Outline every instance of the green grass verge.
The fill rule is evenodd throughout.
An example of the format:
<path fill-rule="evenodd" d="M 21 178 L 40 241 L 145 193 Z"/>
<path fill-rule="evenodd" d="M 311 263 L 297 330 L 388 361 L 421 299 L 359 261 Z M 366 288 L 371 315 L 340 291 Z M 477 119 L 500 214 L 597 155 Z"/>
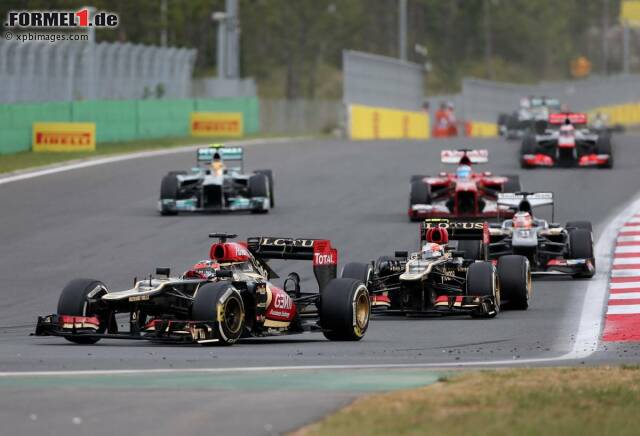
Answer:
<path fill-rule="evenodd" d="M 619 367 L 518 369 L 468 372 L 459 374 L 427 387 L 364 397 L 339 412 L 294 433 L 298 436 L 332 435 L 488 435 L 638 435 L 640 425 L 640 366 Z"/>
<path fill-rule="evenodd" d="M 6 155 L 0 155 L 0 173 L 4 173 L 29 168 L 43 166 L 78 159 L 109 155 L 129 153 L 139 151 L 157 149 L 216 142 L 225 142 L 225 138 L 203 138 L 183 137 L 181 138 L 173 138 L 151 139 L 112 143 L 105 143 L 97 144 L 95 152 L 41 152 L 37 153 L 29 151 Z M 250 139 L 260 137 L 272 137 L 269 135 L 249 135 L 241 139 Z M 226 140 L 236 140 L 239 138 L 230 138 Z M 274 137 L 278 135 L 272 135 Z"/>

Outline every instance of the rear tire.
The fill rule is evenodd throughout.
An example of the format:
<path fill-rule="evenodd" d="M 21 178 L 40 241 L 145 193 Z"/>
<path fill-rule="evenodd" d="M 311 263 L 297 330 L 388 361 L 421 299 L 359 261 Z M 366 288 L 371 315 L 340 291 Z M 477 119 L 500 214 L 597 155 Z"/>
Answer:
<path fill-rule="evenodd" d="M 471 314 L 473 317 L 492 318 L 496 317 L 500 308 L 500 298 L 495 269 L 491 263 L 487 262 L 477 262 L 470 265 L 466 277 L 466 291 L 468 296 L 493 297 L 494 303 L 494 310 L 489 312 L 483 311 Z"/>
<path fill-rule="evenodd" d="M 412 175 L 410 181 L 412 183 L 416 181 L 423 181 L 421 180 L 425 178 L 430 176 L 426 175 Z"/>
<path fill-rule="evenodd" d="M 272 170 L 268 169 L 262 169 L 264 170 L 259 170 L 253 171 L 257 174 L 263 174 L 267 177 L 268 181 L 269 188 L 268 190 L 269 194 L 270 206 L 272 209 L 275 205 L 274 196 L 274 185 L 273 174 Z"/>
<path fill-rule="evenodd" d="M 497 269 L 500 283 L 501 295 L 508 305 L 508 308 L 518 310 L 528 310 L 531 293 L 531 276 L 530 265 L 526 257 L 518 255 L 507 255 L 498 258 Z"/>
<path fill-rule="evenodd" d="M 87 300 L 108 293 L 106 286 L 102 282 L 92 279 L 81 279 L 71 280 L 63 289 L 58 301 L 57 313 L 60 315 L 81 316 L 98 316 L 100 320 L 100 326 L 99 333 L 106 331 L 107 318 L 105 315 L 99 316 L 95 309 L 90 306 Z M 68 341 L 79 344 L 93 344 L 99 341 L 99 338 L 79 337 L 64 337 Z"/>
<path fill-rule="evenodd" d="M 502 192 L 507 193 L 513 193 L 522 191 L 521 181 L 520 183 L 519 175 L 504 175 L 509 179 L 503 184 L 503 188 Z"/>
<path fill-rule="evenodd" d="M 353 263 L 347 263 L 344 267 L 341 276 L 342 278 L 346 278 L 358 280 L 365 284 L 365 286 L 368 286 L 371 280 L 373 270 L 370 264 L 351 262 Z"/>
<path fill-rule="evenodd" d="M 604 136 L 599 136 L 597 144 L 597 154 L 605 154 L 609 155 L 609 159 L 607 163 L 599 166 L 601 168 L 613 168 L 613 159 L 611 139 L 612 138 L 608 135 Z"/>
<path fill-rule="evenodd" d="M 241 336 L 243 332 L 244 326 L 245 313 L 243 301 L 239 293 L 230 283 L 223 282 L 205 284 L 196 291 L 191 310 L 191 318 L 196 321 L 213 321 L 217 327 L 216 335 L 220 345 L 231 345 L 237 341 Z M 222 319 L 218 321 L 218 306 L 222 306 L 220 312 L 222 315 Z"/>
<path fill-rule="evenodd" d="M 569 258 L 574 259 L 587 259 L 591 261 L 593 266 L 593 271 L 586 273 L 579 273 L 574 275 L 575 278 L 591 278 L 595 273 L 595 258 L 593 252 L 593 247 L 592 232 L 586 229 L 577 228 L 575 229 L 569 230 Z"/>
<path fill-rule="evenodd" d="M 250 198 L 260 197 L 264 197 L 269 198 L 269 188 L 268 179 L 267 175 L 263 174 L 255 174 L 250 177 L 248 183 L 248 192 Z M 253 213 L 268 213 L 269 209 L 258 208 L 251 211 Z"/>
<path fill-rule="evenodd" d="M 416 180 L 411 182 L 410 199 L 410 207 L 417 204 L 431 204 L 430 189 L 428 185 L 421 180 Z M 418 221 L 419 219 L 411 215 L 410 218 L 411 221 Z"/>
<path fill-rule="evenodd" d="M 324 336 L 331 341 L 359 341 L 365 334 L 368 327 L 371 309 L 368 291 L 364 283 L 358 280 L 348 278 L 332 279 L 324 289 L 320 297 L 320 323 L 323 329 Z"/>
<path fill-rule="evenodd" d="M 163 177 L 161 184 L 160 196 L 160 200 L 171 200 L 176 201 L 178 196 L 179 183 L 177 178 L 175 174 L 170 173 Z M 177 210 L 168 208 L 162 206 L 160 211 L 161 215 L 166 216 L 173 215 L 177 215 Z"/>
<path fill-rule="evenodd" d="M 565 228 L 570 229 L 584 229 L 590 231 L 588 232 L 592 232 L 592 223 L 589 221 L 569 221 L 571 222 L 567 222 Z"/>

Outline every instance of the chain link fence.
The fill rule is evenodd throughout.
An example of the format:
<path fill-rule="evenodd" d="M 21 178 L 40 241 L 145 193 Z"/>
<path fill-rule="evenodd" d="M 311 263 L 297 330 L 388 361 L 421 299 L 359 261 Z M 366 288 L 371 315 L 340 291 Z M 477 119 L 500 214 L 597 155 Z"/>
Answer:
<path fill-rule="evenodd" d="M 0 103 L 21 102 L 60 101 L 107 99 L 174 98 L 191 98 L 191 79 L 196 56 L 196 49 L 169 48 L 121 43 L 83 43 L 71 41 L 54 43 L 36 42 L 1 41 L 0 46 Z"/>

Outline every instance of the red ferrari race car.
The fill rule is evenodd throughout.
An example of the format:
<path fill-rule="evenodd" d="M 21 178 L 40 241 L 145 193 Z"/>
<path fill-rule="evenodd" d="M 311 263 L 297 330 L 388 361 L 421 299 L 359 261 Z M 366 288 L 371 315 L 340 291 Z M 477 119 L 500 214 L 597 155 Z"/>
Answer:
<path fill-rule="evenodd" d="M 493 219 L 499 217 L 511 217 L 515 211 L 513 208 L 498 205 L 496 201 L 498 193 L 509 192 L 517 192 L 521 190 L 519 175 L 496 176 L 489 172 L 472 172 L 471 164 L 488 163 L 488 150 L 442 150 L 441 155 L 441 162 L 445 164 L 457 164 L 458 168 L 455 173 L 441 172 L 438 176 L 418 175 L 411 176 L 411 185 L 408 214 L 410 221 L 416 221 L 429 218 Z"/>
<path fill-rule="evenodd" d="M 611 168 L 613 164 L 611 133 L 606 131 L 598 133 L 587 128 L 587 115 L 583 113 L 556 113 L 549 115 L 548 123 L 544 122 L 536 126 L 537 134 L 531 134 L 524 138 L 521 149 L 521 166 L 525 168 L 558 166 L 563 167 L 588 167 Z"/>
<path fill-rule="evenodd" d="M 74 343 L 92 344 L 102 339 L 144 339 L 156 342 L 214 344 L 231 345 L 241 338 L 293 334 L 309 331 L 320 331 L 331 341 L 357 341 L 363 337 L 368 327 L 370 312 L 369 293 L 364 283 L 353 279 L 336 278 L 337 252 L 327 240 L 257 237 L 249 238 L 245 243 L 227 241 L 236 235 L 210 234 L 220 240 L 211 246 L 209 259 L 201 261 L 180 276 L 171 277 L 169 268 L 157 268 L 156 276 L 134 281 L 133 289 L 111 292 L 103 282 L 92 279 L 75 279 L 68 283 L 61 293 L 56 314 L 38 318 L 35 336 L 60 336 Z M 278 277 L 266 262 L 270 259 L 312 260 L 318 290 L 304 293 L 300 287 L 301 279 L 297 273 L 290 273 L 280 288 L 272 281 Z M 128 314 L 129 331 L 119 331 L 116 314 Z"/>

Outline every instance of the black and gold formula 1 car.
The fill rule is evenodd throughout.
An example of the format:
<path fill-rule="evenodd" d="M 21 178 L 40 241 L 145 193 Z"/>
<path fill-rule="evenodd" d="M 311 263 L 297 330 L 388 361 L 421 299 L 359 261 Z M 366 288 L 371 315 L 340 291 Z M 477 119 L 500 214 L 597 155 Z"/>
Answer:
<path fill-rule="evenodd" d="M 211 246 L 209 259 L 200 261 L 180 276 L 172 277 L 168 268 L 157 268 L 156 277 L 136 281 L 132 289 L 111 292 L 103 282 L 92 279 L 76 279 L 69 282 L 60 295 L 57 313 L 38 318 L 35 336 L 60 336 L 74 343 L 92 344 L 102 339 L 144 339 L 157 342 L 213 344 L 232 344 L 242 338 L 294 334 L 309 331 L 320 331 L 330 340 L 355 341 L 362 339 L 368 327 L 370 311 L 370 299 L 365 283 L 349 278 L 336 278 L 338 253 L 327 240 L 258 237 L 250 238 L 245 242 L 228 242 L 235 235 L 211 234 L 220 240 Z M 300 288 L 301 277 L 296 273 L 289 274 L 280 287 L 275 284 L 276 275 L 267 263 L 268 259 L 287 259 L 312 260 L 318 289 L 304 292 Z M 128 314 L 129 329 L 121 332 L 115 317 L 119 314 Z"/>
<path fill-rule="evenodd" d="M 373 309 L 390 313 L 419 314 L 466 314 L 476 317 L 495 317 L 502 307 L 523 310 L 528 308 L 532 289 L 530 264 L 526 257 L 518 255 L 504 256 L 494 262 L 490 261 L 488 252 L 489 228 L 487 223 L 441 219 L 427 219 L 420 225 L 420 250 L 413 253 L 397 251 L 394 256 L 383 256 L 369 264 L 353 263 L 346 264 L 341 276 L 358 279 L 366 283 L 371 295 Z"/>

